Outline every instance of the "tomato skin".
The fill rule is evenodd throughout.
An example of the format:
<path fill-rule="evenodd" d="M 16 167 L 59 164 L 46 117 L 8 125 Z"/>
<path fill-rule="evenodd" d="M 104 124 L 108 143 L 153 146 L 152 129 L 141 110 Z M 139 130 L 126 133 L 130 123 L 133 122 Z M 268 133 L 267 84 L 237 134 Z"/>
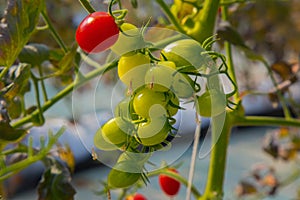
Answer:
<path fill-rule="evenodd" d="M 105 50 L 112 46 L 118 39 L 119 31 L 118 25 L 115 23 L 115 19 L 110 15 L 106 12 L 102 12 L 98 11 L 90 14 L 84 18 L 82 22 L 79 25 L 76 31 L 76 40 L 78 44 L 85 52 L 90 53 L 97 53 Z"/>
<path fill-rule="evenodd" d="M 118 64 L 118 75 L 121 81 L 127 86 L 134 90 L 144 85 L 145 83 L 145 77 L 144 79 L 146 73 L 150 67 L 150 58 L 147 56 L 141 53 L 127 53 L 127 54 L 120 57 Z"/>
<path fill-rule="evenodd" d="M 161 188 L 166 195 L 171 196 L 171 197 L 176 195 L 179 191 L 180 187 L 180 182 L 166 175 L 162 174 L 160 174 L 159 177 L 159 184 Z M 170 168 L 167 170 L 177 173 L 179 172 L 177 170 L 173 168 Z"/>

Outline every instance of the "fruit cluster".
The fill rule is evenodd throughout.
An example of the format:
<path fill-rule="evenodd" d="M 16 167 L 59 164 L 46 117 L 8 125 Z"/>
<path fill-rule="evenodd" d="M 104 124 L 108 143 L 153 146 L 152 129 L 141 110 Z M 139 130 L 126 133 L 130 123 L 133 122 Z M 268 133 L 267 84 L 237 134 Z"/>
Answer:
<path fill-rule="evenodd" d="M 94 139 L 94 143 L 97 148 L 104 151 L 121 150 L 122 154 L 108 176 L 108 184 L 109 188 L 123 188 L 131 186 L 141 178 L 148 179 L 143 172 L 144 166 L 153 151 L 157 151 L 171 144 L 176 135 L 177 131 L 173 126 L 176 121 L 174 117 L 177 113 L 181 108 L 180 100 L 188 100 L 195 103 L 196 112 L 205 117 L 210 117 L 219 114 L 225 110 L 226 104 L 224 98 L 224 94 L 218 89 L 208 89 L 198 97 L 197 94 L 201 88 L 197 81 L 197 77 L 202 76 L 206 71 L 215 72 L 213 68 L 207 70 L 211 64 L 209 56 L 202 56 L 205 51 L 199 43 L 191 39 L 182 39 L 169 44 L 160 52 L 160 58 L 156 58 L 148 48 L 144 40 L 142 32 L 132 24 L 124 23 L 118 26 L 113 16 L 102 12 L 95 12 L 86 17 L 80 25 L 76 33 L 76 38 L 79 45 L 86 53 L 96 53 L 110 48 L 116 55 L 120 56 L 118 63 L 118 75 L 120 80 L 128 89 L 127 95 L 116 107 L 114 113 L 114 117 L 105 123 L 96 133 Z M 98 27 L 108 27 L 104 31 Z M 86 42 L 88 37 L 92 39 L 91 42 Z"/>

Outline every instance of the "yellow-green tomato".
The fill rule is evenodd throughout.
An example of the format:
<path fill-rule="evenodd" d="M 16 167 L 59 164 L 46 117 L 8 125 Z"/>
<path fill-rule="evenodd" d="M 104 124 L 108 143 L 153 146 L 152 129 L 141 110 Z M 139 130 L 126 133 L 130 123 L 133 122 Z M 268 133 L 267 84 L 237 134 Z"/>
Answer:
<path fill-rule="evenodd" d="M 107 181 L 109 189 L 126 188 L 131 186 L 134 184 L 140 179 L 142 170 L 140 166 L 136 165 L 136 163 L 132 162 L 127 162 L 121 161 L 123 162 L 118 162 L 110 172 L 108 175 Z"/>
<path fill-rule="evenodd" d="M 145 83 L 145 75 L 148 70 L 149 70 L 150 66 L 150 58 L 147 56 L 141 53 L 130 53 L 123 56 L 119 59 L 118 66 L 118 74 L 120 79 L 125 85 L 134 90 L 144 85 Z"/>
<path fill-rule="evenodd" d="M 103 137 L 106 142 L 118 145 L 119 144 L 125 143 L 127 140 L 128 136 L 132 134 L 133 126 L 130 122 L 126 121 L 123 118 L 119 117 L 115 117 L 117 118 L 113 118 L 107 122 L 102 126 L 102 131 Z"/>
<path fill-rule="evenodd" d="M 161 61 L 163 62 L 158 62 L 155 66 L 151 67 L 147 72 L 145 78 L 145 84 L 151 89 L 161 92 L 165 92 L 169 90 L 172 84 L 174 78 L 173 77 L 176 71 L 176 66 L 174 62 L 168 61 Z"/>
<path fill-rule="evenodd" d="M 162 51 L 163 57 L 164 57 L 169 61 L 173 61 L 176 65 L 177 67 L 188 66 L 194 66 L 193 70 L 197 69 L 198 70 L 203 71 L 209 66 L 205 66 L 207 65 L 208 58 L 205 56 L 200 54 L 205 51 L 204 50 L 201 46 L 196 40 L 190 39 L 182 39 L 169 44 Z"/>
<path fill-rule="evenodd" d="M 163 117 L 160 117 L 156 118 L 151 118 L 148 122 L 139 124 L 137 133 L 138 137 L 138 141 L 145 146 L 151 146 L 159 144 L 163 142 L 167 137 L 169 132 L 170 132 L 171 128 L 167 119 L 168 118 Z"/>
<path fill-rule="evenodd" d="M 155 91 L 146 87 L 141 90 L 135 94 L 133 101 L 133 106 L 136 113 L 140 116 L 144 118 L 150 118 L 159 116 L 166 115 L 166 106 L 168 102 L 168 99 L 165 93 Z"/>
<path fill-rule="evenodd" d="M 115 150 L 124 145 L 124 143 L 114 144 L 110 142 L 108 142 L 104 139 L 103 134 L 101 126 L 97 131 L 95 135 L 94 136 L 94 143 L 95 147 L 101 150 L 108 151 L 110 151 Z"/>
<path fill-rule="evenodd" d="M 226 95 L 222 92 L 216 89 L 210 89 L 212 90 L 208 90 L 202 94 L 203 95 L 197 97 L 196 104 L 196 109 L 199 114 L 204 117 L 211 117 L 216 116 L 224 112 L 226 108 Z"/>

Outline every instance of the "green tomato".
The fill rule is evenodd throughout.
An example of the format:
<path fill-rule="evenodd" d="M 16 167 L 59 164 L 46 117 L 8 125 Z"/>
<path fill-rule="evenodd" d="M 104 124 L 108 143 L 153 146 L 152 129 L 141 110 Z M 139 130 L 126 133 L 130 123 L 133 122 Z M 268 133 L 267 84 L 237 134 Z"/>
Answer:
<path fill-rule="evenodd" d="M 118 145 L 121 144 L 125 143 L 127 140 L 128 136 L 130 136 L 133 129 L 134 129 L 133 125 L 129 122 L 120 117 L 115 117 L 117 118 L 113 118 L 107 122 L 102 126 L 102 131 L 103 137 L 106 142 Z"/>
<path fill-rule="evenodd" d="M 110 189 L 125 188 L 132 186 L 134 184 L 140 179 L 142 170 L 140 166 L 136 165 L 137 164 L 133 162 L 129 162 L 123 161 L 122 162 L 118 162 L 110 172 L 107 179 L 108 186 Z"/>
<path fill-rule="evenodd" d="M 222 92 L 216 89 L 210 89 L 212 90 L 208 90 L 202 94 L 203 95 L 197 97 L 196 108 L 197 113 L 204 117 L 213 117 L 225 112 L 226 106 L 226 95 Z"/>
<path fill-rule="evenodd" d="M 119 157 L 118 161 L 117 161 L 118 163 L 121 162 L 125 161 L 135 163 L 141 167 L 143 167 L 144 163 L 150 158 L 151 154 L 149 153 L 143 153 L 137 152 L 139 153 L 133 152 L 125 151 L 127 152 L 123 152 Z"/>
<path fill-rule="evenodd" d="M 133 106 L 136 113 L 140 116 L 144 118 L 155 117 L 159 116 L 166 115 L 166 108 L 165 108 L 168 102 L 167 96 L 163 93 L 161 92 L 157 92 L 148 88 L 143 88 L 135 94 L 133 101 Z"/>
<path fill-rule="evenodd" d="M 94 136 L 94 143 L 95 147 L 96 147 L 101 150 L 108 151 L 110 151 L 115 150 L 124 145 L 124 143 L 121 143 L 117 144 L 117 145 L 110 142 L 108 142 L 104 139 L 103 135 L 102 128 L 99 128 Z"/>
<path fill-rule="evenodd" d="M 192 97 L 195 91 L 194 88 L 194 82 L 188 75 L 180 73 L 176 73 L 175 77 L 174 75 L 174 80 L 172 86 L 172 90 L 175 94 L 177 96 L 180 98 L 188 98 Z"/>
<path fill-rule="evenodd" d="M 162 143 L 167 137 L 171 129 L 171 127 L 166 117 L 159 117 L 157 118 L 153 118 L 147 122 L 139 124 L 138 130 L 137 133 L 138 137 L 138 141 L 145 146 L 153 146 Z"/>
<path fill-rule="evenodd" d="M 145 83 L 149 88 L 159 92 L 166 92 L 171 89 L 170 88 L 172 84 L 174 77 L 173 79 L 173 75 L 176 71 L 176 66 L 174 62 L 168 61 L 161 61 L 163 62 L 158 62 L 155 66 L 150 68 L 147 72 L 145 78 Z"/>
<path fill-rule="evenodd" d="M 120 28 L 124 32 L 120 32 L 117 42 L 111 47 L 111 50 L 115 53 L 120 56 L 124 55 L 135 50 L 141 49 L 145 47 L 145 42 L 140 31 L 135 25 L 128 23 L 123 23 Z"/>
<path fill-rule="evenodd" d="M 134 90 L 144 85 L 145 83 L 145 78 L 144 78 L 147 71 L 149 70 L 150 66 L 150 58 L 147 56 L 143 54 L 139 53 L 131 53 L 125 55 L 121 57 L 118 63 L 118 74 L 120 79 L 125 85 Z"/>
<path fill-rule="evenodd" d="M 162 51 L 163 57 L 164 57 L 169 61 L 173 61 L 176 65 L 177 67 L 188 66 L 193 66 L 195 67 L 190 70 L 194 71 L 196 69 L 204 72 L 204 71 L 207 67 L 208 58 L 205 56 L 200 54 L 205 51 L 204 50 L 201 46 L 196 40 L 190 39 L 182 39 L 169 44 Z"/>

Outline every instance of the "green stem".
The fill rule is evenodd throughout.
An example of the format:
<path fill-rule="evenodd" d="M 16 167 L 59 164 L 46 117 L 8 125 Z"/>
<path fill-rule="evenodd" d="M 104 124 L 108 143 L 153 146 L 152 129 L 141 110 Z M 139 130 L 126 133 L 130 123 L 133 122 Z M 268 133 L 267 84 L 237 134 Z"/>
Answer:
<path fill-rule="evenodd" d="M 38 80 L 42 81 L 41 82 L 41 84 L 44 100 L 45 101 L 49 100 L 48 99 L 47 91 L 46 88 L 45 83 L 43 78 Z M 39 75 L 40 77 L 44 77 L 44 76 L 41 65 L 38 66 Z"/>
<path fill-rule="evenodd" d="M 192 29 L 187 31 L 188 36 L 189 35 L 201 43 L 207 38 L 213 35 L 214 30 L 215 26 L 216 17 L 218 12 L 220 0 L 205 0 L 203 7 L 203 8 L 195 18 L 195 25 Z"/>
<path fill-rule="evenodd" d="M 57 141 L 60 136 L 64 133 L 65 129 L 63 126 L 54 136 L 49 137 L 49 140 L 48 145 L 35 155 L 34 155 L 23 160 L 8 166 L 7 167 L 0 170 L 0 182 L 7 179 L 8 178 L 13 175 L 32 164 L 38 161 L 43 159 L 48 154 L 50 150 Z"/>
<path fill-rule="evenodd" d="M 233 63 L 232 50 L 231 45 L 229 42 L 225 41 L 224 44 L 224 46 L 226 54 L 228 70 L 228 74 L 230 77 L 232 81 L 236 86 L 237 84 L 237 80 L 235 72 L 234 64 Z M 227 6 L 223 6 L 222 9 L 222 19 L 225 21 L 229 20 L 228 19 L 228 10 Z M 233 98 L 234 98 L 234 102 L 236 103 L 240 100 L 239 95 L 238 87 L 235 87 L 235 92 Z"/>
<path fill-rule="evenodd" d="M 162 9 L 164 13 L 172 24 L 174 25 L 176 29 L 182 33 L 185 33 L 185 30 L 183 29 L 181 24 L 179 24 L 178 20 L 176 18 L 172 13 L 170 10 L 168 5 L 162 0 L 156 0 L 157 4 L 159 4 L 160 8 Z"/>
<path fill-rule="evenodd" d="M 117 61 L 114 61 L 114 62 L 106 64 L 100 68 L 96 69 L 85 75 L 85 78 L 81 77 L 81 80 L 77 81 L 75 81 L 71 84 L 68 85 L 68 86 L 58 93 L 52 98 L 45 102 L 43 106 L 41 106 L 41 112 L 45 112 L 47 110 L 53 105 L 61 99 L 66 96 L 73 91 L 73 89 L 77 88 L 77 87 L 81 86 L 90 80 L 98 76 L 108 69 L 106 68 L 112 68 L 112 67 L 117 65 Z M 16 128 L 21 126 L 27 123 L 31 122 L 32 119 L 37 115 L 39 115 L 40 110 L 37 110 L 32 113 L 21 119 L 12 124 L 13 127 Z"/>
<path fill-rule="evenodd" d="M 166 169 L 168 168 L 164 168 L 159 170 L 153 171 L 148 173 L 147 176 L 148 177 L 156 176 L 162 174 L 167 175 L 175 179 L 180 182 L 187 187 L 188 185 L 188 180 L 187 182 L 186 178 L 182 177 L 181 175 L 168 170 Z M 192 185 L 191 190 L 193 194 L 196 197 L 194 198 L 199 198 L 201 195 L 199 191 Z"/>
<path fill-rule="evenodd" d="M 96 11 L 92 6 L 88 0 L 79 0 L 79 1 L 81 4 L 85 9 L 88 13 L 92 13 Z"/>
<path fill-rule="evenodd" d="M 225 174 L 226 164 L 227 147 L 228 147 L 230 133 L 232 128 L 231 113 L 228 112 L 217 116 L 212 118 L 212 147 L 211 156 L 209 166 L 208 176 L 205 191 L 202 197 L 199 198 L 199 200 L 221 200 L 223 197 L 223 183 Z M 220 124 L 223 120 L 225 124 Z M 225 117 L 225 122 L 224 120 Z"/>
<path fill-rule="evenodd" d="M 61 38 L 54 27 L 53 26 L 50 19 L 49 19 L 48 15 L 46 11 L 46 8 L 45 10 L 41 12 L 43 18 L 45 22 L 52 34 L 55 40 L 63 50 L 65 53 L 69 50 L 66 47 L 66 46 Z"/>
<path fill-rule="evenodd" d="M 275 117 L 257 116 L 250 116 L 240 117 L 240 116 L 235 118 L 234 123 L 235 126 L 286 126 L 299 127 L 300 129 L 300 120 L 298 119 L 288 118 L 290 119 Z"/>

